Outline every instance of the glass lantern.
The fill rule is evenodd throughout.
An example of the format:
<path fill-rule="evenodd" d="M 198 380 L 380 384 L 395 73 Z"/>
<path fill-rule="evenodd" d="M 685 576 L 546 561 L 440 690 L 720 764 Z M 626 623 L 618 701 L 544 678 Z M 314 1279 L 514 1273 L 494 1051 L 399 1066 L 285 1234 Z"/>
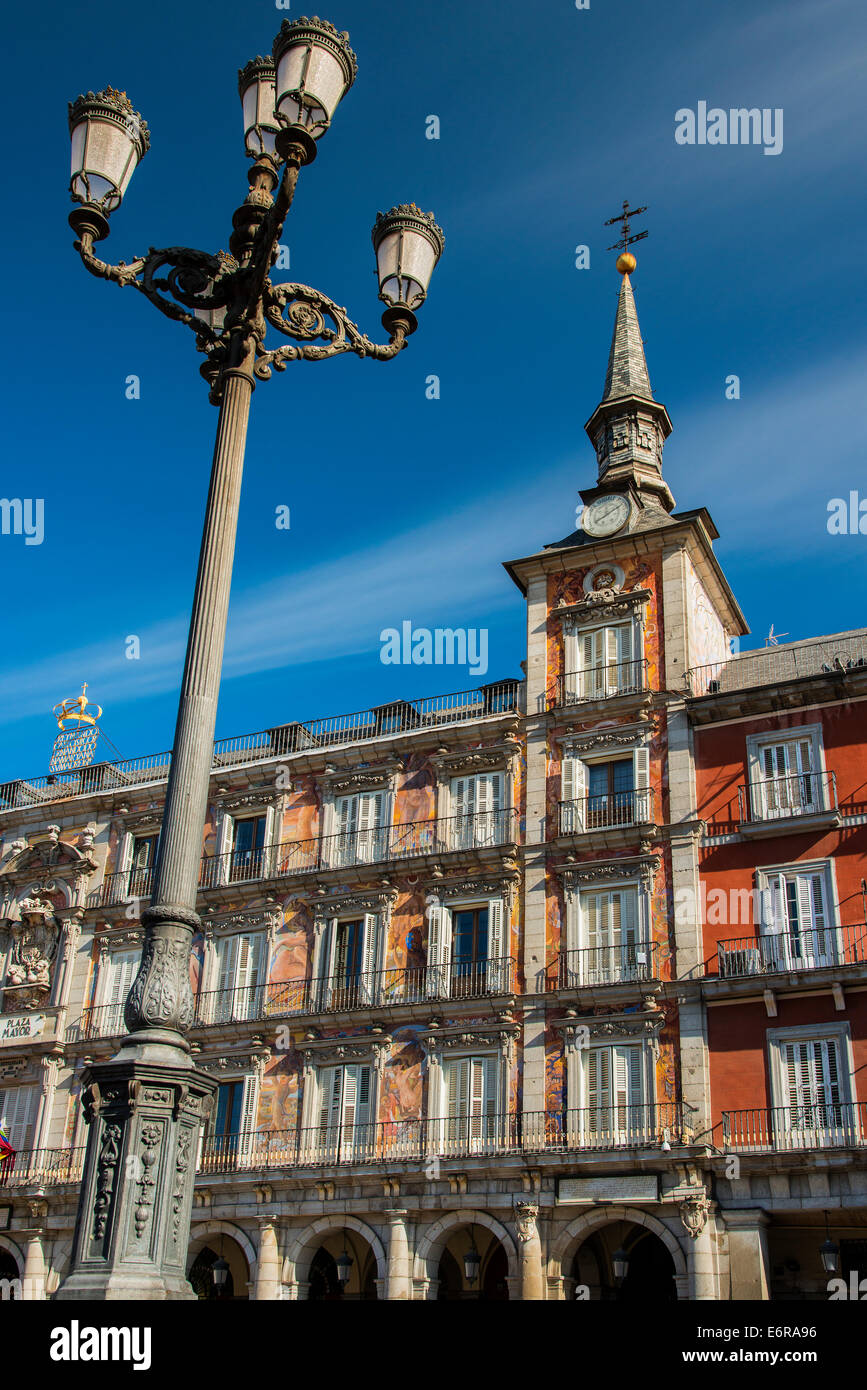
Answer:
<path fill-rule="evenodd" d="M 414 203 L 394 207 L 386 214 L 378 214 L 372 235 L 376 258 L 381 300 L 391 307 L 399 307 L 414 310 L 424 302 L 431 276 L 444 248 L 444 236 L 432 213 L 423 213 Z"/>
<path fill-rule="evenodd" d="M 69 124 L 71 139 L 71 170 L 70 193 L 73 201 L 109 214 L 119 207 L 137 165 L 150 147 L 148 125 L 134 109 L 126 94 L 109 87 L 99 93 L 88 92 L 69 105 Z"/>
<path fill-rule="evenodd" d="M 339 32 L 333 25 L 316 17 L 310 19 L 303 17 L 293 21 L 284 21 L 273 45 L 273 56 L 276 69 L 276 115 L 282 126 L 302 126 L 313 139 L 318 139 L 328 128 L 337 106 L 352 85 L 357 74 L 357 60 L 348 42 L 349 34 Z"/>
<path fill-rule="evenodd" d="M 275 112 L 275 66 L 271 57 L 255 57 L 238 73 L 239 87 L 243 113 L 245 146 L 247 154 L 253 158 L 274 154 L 276 137 L 279 127 Z"/>

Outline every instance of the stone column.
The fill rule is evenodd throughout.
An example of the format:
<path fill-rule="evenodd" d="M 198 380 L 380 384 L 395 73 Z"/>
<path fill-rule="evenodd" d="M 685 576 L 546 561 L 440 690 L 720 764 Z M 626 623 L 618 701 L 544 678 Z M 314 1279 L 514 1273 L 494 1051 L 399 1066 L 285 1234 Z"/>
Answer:
<path fill-rule="evenodd" d="M 520 1297 L 522 1301 L 539 1301 L 544 1299 L 542 1251 L 537 1224 L 539 1209 L 538 1204 L 515 1200 L 515 1225 L 519 1243 L 520 1267 Z"/>
<path fill-rule="evenodd" d="M 720 1296 L 715 1241 L 715 1222 L 710 1203 L 706 1197 L 698 1195 L 681 1203 L 681 1221 L 689 1236 L 688 1253 L 689 1297 L 695 1301 L 718 1300 Z"/>
<path fill-rule="evenodd" d="M 281 1298 L 281 1263 L 279 1255 L 276 1216 L 260 1218 L 259 1229 L 260 1233 L 255 1285 L 255 1301 L 275 1301 Z"/>
<path fill-rule="evenodd" d="M 723 1214 L 728 1235 L 730 1278 L 732 1300 L 769 1300 L 769 1257 L 767 1235 L 769 1219 L 765 1211 L 760 1209 L 734 1210 L 727 1209 Z"/>
<path fill-rule="evenodd" d="M 46 1297 L 45 1283 L 46 1275 L 43 1241 L 43 1223 L 47 1213 L 47 1203 L 40 1201 L 29 1202 L 30 1215 L 36 1227 L 26 1235 L 25 1259 L 22 1275 L 22 1301 L 44 1301 Z"/>
<path fill-rule="evenodd" d="M 385 1298 L 389 1300 L 410 1300 L 412 1295 L 411 1290 L 411 1275 L 409 1249 L 405 1220 L 407 1213 L 405 1209 L 386 1209 L 385 1214 L 389 1222 L 389 1236 Z"/>

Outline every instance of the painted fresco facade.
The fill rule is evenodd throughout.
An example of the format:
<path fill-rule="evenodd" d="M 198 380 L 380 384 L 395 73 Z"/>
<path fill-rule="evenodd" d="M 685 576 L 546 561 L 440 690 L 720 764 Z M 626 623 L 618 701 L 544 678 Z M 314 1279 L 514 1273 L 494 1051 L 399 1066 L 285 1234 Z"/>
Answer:
<path fill-rule="evenodd" d="M 196 1062 L 219 1079 L 218 1101 L 200 1141 L 189 1275 L 203 1297 L 217 1255 L 229 1262 L 233 1298 L 712 1299 L 823 1295 L 817 1252 L 825 1207 L 849 1263 L 867 1207 L 863 1073 L 867 1052 L 864 933 L 864 632 L 741 656 L 730 652 L 747 627 L 714 554 L 715 526 L 705 509 L 677 513 L 661 469 L 670 423 L 651 391 L 628 276 L 624 276 L 603 399 L 586 426 L 597 456 L 598 484 L 583 491 L 582 530 L 506 566 L 527 605 L 525 676 L 437 700 L 395 702 L 363 714 L 289 725 L 216 745 L 202 862 L 198 933 L 190 957 Z M 78 1098 L 83 1063 L 115 1052 L 141 941 L 167 769 L 166 755 L 2 786 L 0 1104 L 18 1152 L 0 1184 L 11 1221 L 0 1233 L 0 1277 L 20 1277 L 26 1298 L 50 1297 L 67 1269 L 85 1131 Z"/>

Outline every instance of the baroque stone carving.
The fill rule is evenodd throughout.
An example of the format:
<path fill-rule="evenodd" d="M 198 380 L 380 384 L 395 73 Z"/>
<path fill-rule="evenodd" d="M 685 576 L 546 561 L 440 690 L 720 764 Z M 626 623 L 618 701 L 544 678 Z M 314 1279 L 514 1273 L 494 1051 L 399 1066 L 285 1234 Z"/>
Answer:
<path fill-rule="evenodd" d="M 17 907 L 18 920 L 8 920 L 8 931 L 12 939 L 12 947 L 5 985 L 7 991 L 14 991 L 15 1007 L 34 1009 L 44 1005 L 51 988 L 53 963 L 56 955 L 60 929 L 60 923 L 51 902 L 36 896 L 28 896 L 18 900 Z"/>
<path fill-rule="evenodd" d="M 156 1163 L 158 1155 L 157 1150 L 161 1135 L 161 1128 L 156 1122 L 143 1125 L 141 1133 L 142 1151 L 140 1156 L 141 1176 L 138 1181 L 139 1193 L 134 1216 L 136 1236 L 141 1239 L 149 1219 L 153 1200 L 152 1189 L 156 1185 L 151 1170 Z"/>
<path fill-rule="evenodd" d="M 556 871 L 560 874 L 565 891 L 571 893 L 597 881 L 628 879 L 637 876 L 647 891 L 652 889 L 654 878 L 661 862 L 658 855 L 643 855 L 639 858 L 631 857 L 610 861 L 588 861 L 581 864 L 556 866 Z"/>
<path fill-rule="evenodd" d="M 571 631 L 583 623 L 601 618 L 608 620 L 620 618 L 629 618 L 637 608 L 643 607 L 651 598 L 651 592 L 643 588 L 636 588 L 627 592 L 610 588 L 602 588 L 586 594 L 584 599 L 575 604 L 563 605 L 553 610 L 552 617 L 562 619 L 565 631 Z"/>
<path fill-rule="evenodd" d="M 520 1243 L 525 1244 L 532 1240 L 537 1234 L 537 1222 L 540 1209 L 538 1204 L 517 1199 L 514 1203 L 515 1223 L 516 1232 Z"/>
<path fill-rule="evenodd" d="M 193 1016 L 193 999 L 189 976 L 189 941 L 184 939 L 174 940 L 147 935 L 142 962 L 125 1005 L 124 1020 L 127 1028 L 131 1031 L 143 1023 L 147 1026 L 179 1026 L 183 1031 L 189 1027 Z"/>
<path fill-rule="evenodd" d="M 105 1126 L 99 1151 L 96 1192 L 94 1207 L 93 1238 L 100 1241 L 104 1237 L 113 1187 L 115 1170 L 119 1161 L 121 1137 L 121 1125 L 114 1123 L 110 1123 Z"/>
<path fill-rule="evenodd" d="M 707 1223 L 710 1203 L 706 1195 L 702 1193 L 685 1199 L 680 1206 L 680 1217 L 685 1230 L 693 1239 L 697 1239 Z"/>
<path fill-rule="evenodd" d="M 184 1128 L 179 1131 L 177 1144 L 175 1168 L 175 1179 L 172 1196 L 172 1230 L 174 1243 L 178 1240 L 186 1181 L 186 1176 L 189 1166 L 192 1131 Z"/>

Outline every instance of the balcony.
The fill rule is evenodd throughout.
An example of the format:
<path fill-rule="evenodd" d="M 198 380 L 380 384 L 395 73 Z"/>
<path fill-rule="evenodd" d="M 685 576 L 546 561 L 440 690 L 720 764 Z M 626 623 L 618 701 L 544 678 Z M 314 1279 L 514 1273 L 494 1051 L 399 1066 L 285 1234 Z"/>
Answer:
<path fill-rule="evenodd" d="M 586 703 L 604 702 L 620 697 L 644 695 L 648 689 L 647 679 L 648 663 L 645 658 L 565 674 L 558 677 L 554 696 L 549 698 L 549 709 L 569 707 Z"/>
<path fill-rule="evenodd" d="M 85 1152 L 85 1147 L 68 1148 L 56 1149 L 22 1150 L 15 1153 L 11 1160 L 0 1161 L 0 1189 L 22 1187 L 34 1185 L 56 1185 L 69 1182 L 79 1183 L 82 1176 Z"/>
<path fill-rule="evenodd" d="M 335 1125 L 293 1130 L 244 1132 L 208 1138 L 203 1145 L 198 1167 L 200 1175 L 231 1173 L 246 1169 L 283 1168 L 287 1169 L 372 1165 L 377 1163 L 422 1162 L 434 1156 L 445 1159 L 552 1153 L 607 1152 L 691 1145 L 693 1137 L 679 1104 L 664 1103 L 644 1106 L 614 1106 L 559 1113 L 501 1114 L 492 1113 L 437 1119 L 420 1118 L 358 1125 Z"/>
<path fill-rule="evenodd" d="M 198 1027 L 300 1015 L 349 1012 L 361 1009 L 421 1004 L 431 1001 L 477 999 L 514 992 L 516 959 L 505 957 L 469 964 L 454 964 L 450 967 L 386 970 L 349 976 L 264 984 L 233 989 L 202 992 L 197 998 L 193 1026 Z"/>
<path fill-rule="evenodd" d="M 726 1112 L 722 1114 L 723 1148 L 747 1152 L 798 1152 L 809 1150 L 863 1147 L 867 1136 L 867 1103 L 862 1102 L 813 1103 L 768 1109 L 755 1109 Z"/>
<path fill-rule="evenodd" d="M 258 732 L 219 740 L 214 743 L 213 767 L 223 770 L 308 751 L 332 748 L 407 731 L 434 730 L 486 717 L 519 712 L 520 681 L 512 679 L 473 689 L 411 701 L 401 701 L 360 712 L 292 723 Z M 100 764 L 75 771 L 41 775 L 0 784 L 0 811 L 33 807 L 63 799 L 125 789 L 166 781 L 172 756 L 165 752 L 134 759 Z"/>
<path fill-rule="evenodd" d="M 451 853 L 475 853 L 517 843 L 519 820 L 517 807 L 468 815 L 404 823 L 278 844 L 244 852 L 232 851 L 222 855 L 203 856 L 200 867 L 199 888 L 204 891 L 236 884 L 293 877 Z M 132 898 L 148 898 L 152 890 L 153 869 L 143 869 L 106 875 L 100 888 L 94 892 L 88 906 L 118 906 Z"/>
<path fill-rule="evenodd" d="M 627 828 L 652 823 L 653 789 L 643 788 L 589 796 L 559 803 L 558 829 L 560 835 L 583 835 L 598 831 Z"/>
<path fill-rule="evenodd" d="M 840 699 L 842 694 L 863 690 L 867 681 L 867 631 L 861 630 L 791 645 L 773 646 L 732 656 L 730 660 L 702 665 L 686 671 L 684 678 L 689 696 L 703 703 L 690 709 L 693 719 L 701 723 L 737 711 L 778 711 L 783 705 L 792 706 L 813 702 L 819 698 Z"/>
<path fill-rule="evenodd" d="M 504 957 L 473 963 L 456 963 L 449 967 L 386 970 L 352 977 L 276 982 L 201 992 L 196 997 L 192 1027 L 197 1028 L 307 1015 L 350 1012 L 362 1009 L 422 1004 L 432 1001 L 454 1001 L 512 994 L 515 988 L 516 958 Z M 124 1035 L 124 1003 L 95 1006 L 83 1012 L 76 1036 L 69 1041 L 87 1041 Z"/>
<path fill-rule="evenodd" d="M 773 933 L 768 933 L 758 938 L 743 938 L 718 942 L 716 973 L 712 971 L 710 962 L 705 973 L 723 979 L 749 978 L 798 971 L 867 964 L 867 926 L 863 923 L 855 925 Z"/>
<path fill-rule="evenodd" d="M 783 777 L 765 778 L 738 787 L 740 832 L 754 836 L 761 836 L 792 831 L 799 828 L 808 829 L 832 827 L 840 823 L 835 772 L 806 772 Z"/>
<path fill-rule="evenodd" d="M 572 989 L 591 989 L 602 986 L 647 983 L 659 980 L 658 942 L 624 943 L 560 952 L 555 973 L 547 978 L 546 985 L 549 991 Z"/>

